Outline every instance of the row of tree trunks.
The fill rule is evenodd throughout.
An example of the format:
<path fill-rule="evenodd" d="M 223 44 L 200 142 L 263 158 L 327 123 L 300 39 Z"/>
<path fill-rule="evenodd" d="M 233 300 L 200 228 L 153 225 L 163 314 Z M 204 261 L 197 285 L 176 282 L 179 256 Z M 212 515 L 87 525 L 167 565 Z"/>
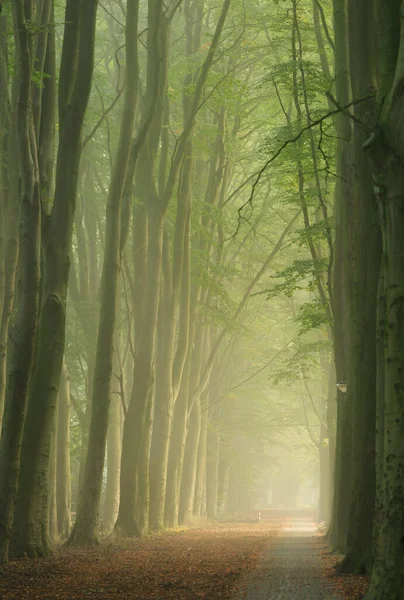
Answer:
<path fill-rule="evenodd" d="M 147 267 L 139 272 L 144 274 L 145 288 L 142 306 L 142 321 L 135 332 L 136 352 L 131 399 L 124 426 L 121 472 L 121 496 L 117 527 L 121 532 L 131 535 L 145 531 L 149 526 L 147 519 L 150 513 L 152 528 L 159 528 L 163 525 L 166 500 L 169 441 L 173 411 L 181 385 L 189 340 L 188 328 L 189 318 L 189 209 L 192 169 L 192 150 L 190 142 L 203 92 L 225 21 L 230 3 L 225 0 L 207 56 L 196 77 L 194 94 L 184 102 L 184 126 L 182 135 L 175 147 L 170 167 L 166 176 L 164 166 L 166 136 L 162 125 L 167 115 L 166 102 L 158 102 L 146 145 L 140 155 L 135 187 L 145 206 L 147 218 Z M 159 78 L 159 98 L 167 96 L 167 45 L 170 16 L 161 18 L 159 54 L 150 57 L 149 65 L 150 81 L 153 76 Z M 165 218 L 177 181 L 177 210 L 173 254 L 173 267 L 169 263 L 169 254 L 164 242 Z M 197 31 L 201 28 L 201 3 L 195 2 L 197 21 L 192 21 L 191 3 L 186 1 L 184 9 L 186 17 Z M 158 364 L 165 366 L 155 391 L 154 377 L 157 334 L 159 341 Z M 156 427 L 151 449 L 150 474 L 147 445 L 154 427 Z M 156 178 L 157 163 L 156 156 L 160 138 L 162 143 L 161 160 Z M 178 311 L 179 338 L 174 345 Z M 160 73 L 156 71 L 155 57 L 160 56 Z M 150 490 L 152 490 L 153 505 L 149 514 Z M 163 272 L 164 295 L 159 291 Z M 156 14 L 150 10 L 151 19 Z M 159 305 L 160 295 L 164 303 Z"/>
<path fill-rule="evenodd" d="M 351 82 L 354 99 L 358 102 L 353 112 L 354 136 L 350 136 L 346 113 L 341 112 L 337 129 L 339 141 L 337 172 L 345 176 L 336 186 L 336 220 L 337 252 L 343 260 L 336 260 L 335 289 L 337 293 L 336 328 L 335 342 L 337 379 L 348 382 L 348 393 L 345 399 L 339 397 L 334 505 L 330 538 L 334 546 L 347 553 L 340 569 L 359 572 L 371 570 L 371 581 L 366 600 L 397 600 L 402 596 L 404 519 L 401 507 L 403 503 L 403 368 L 404 352 L 402 331 L 403 309 L 403 189 L 404 155 L 401 126 L 404 110 L 402 99 L 403 79 L 403 6 L 400 0 L 391 3 L 387 12 L 383 1 L 375 0 L 374 11 L 368 10 L 368 3 L 334 0 L 336 60 L 337 102 L 341 106 L 349 99 Z M 377 82 L 377 107 L 373 97 Z"/>

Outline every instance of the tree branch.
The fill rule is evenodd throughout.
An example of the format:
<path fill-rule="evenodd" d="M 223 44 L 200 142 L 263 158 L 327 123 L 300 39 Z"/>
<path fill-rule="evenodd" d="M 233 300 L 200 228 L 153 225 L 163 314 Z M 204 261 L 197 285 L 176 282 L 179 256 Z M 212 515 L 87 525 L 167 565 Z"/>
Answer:
<path fill-rule="evenodd" d="M 342 112 L 344 113 L 349 108 L 356 105 L 374 98 L 377 94 L 371 94 L 360 99 L 351 102 L 341 107 L 341 106 L 331 111 L 319 118 L 313 121 L 308 125 L 304 127 L 293 137 L 285 141 L 281 146 L 266 162 L 258 172 L 255 180 L 252 186 L 252 190 L 248 199 L 238 210 L 238 221 L 237 228 L 232 237 L 236 236 L 240 228 L 242 217 L 242 212 L 246 206 L 252 205 L 253 200 L 256 189 L 260 181 L 262 176 L 270 165 L 276 160 L 286 147 L 298 141 L 306 131 L 310 130 L 315 127 L 318 126 L 326 120 Z"/>

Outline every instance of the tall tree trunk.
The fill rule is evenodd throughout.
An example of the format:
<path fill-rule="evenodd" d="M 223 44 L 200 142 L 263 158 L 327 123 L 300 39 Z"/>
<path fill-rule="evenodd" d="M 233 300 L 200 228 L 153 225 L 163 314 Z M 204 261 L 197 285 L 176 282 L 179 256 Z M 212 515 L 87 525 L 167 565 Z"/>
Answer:
<path fill-rule="evenodd" d="M 59 388 L 57 416 L 58 414 L 57 437 L 57 478 L 56 487 L 57 509 L 58 534 L 61 539 L 66 539 L 70 533 L 71 525 L 71 480 L 70 457 L 70 389 L 69 378 L 65 361 L 62 370 Z"/>
<path fill-rule="evenodd" d="M 8 43 L 7 19 L 4 15 L 0 15 L 0 86 L 5 91 L 1 94 L 0 105 L 0 437 L 3 416 L 6 386 L 7 347 L 10 319 L 13 307 L 15 287 L 15 278 L 18 254 L 18 228 L 20 213 L 20 207 L 18 185 L 18 166 L 15 124 L 15 109 L 11 113 L 10 100 L 8 90 L 9 86 Z M 15 100 L 14 85 L 12 95 L 12 107 L 16 104 Z"/>
<path fill-rule="evenodd" d="M 40 235 L 40 203 L 36 148 L 31 136 L 32 115 L 30 110 L 31 94 L 32 62 L 30 50 L 30 40 L 24 2 L 17 0 L 13 5 L 13 22 L 17 47 L 17 88 L 16 133 L 21 182 L 21 212 L 18 293 L 18 303 L 16 320 L 13 331 L 9 361 L 3 430 L 0 442 L 0 563 L 7 562 L 18 485 L 23 429 L 26 415 L 29 387 L 34 355 L 38 313 L 40 257 L 39 253 Z"/>
<path fill-rule="evenodd" d="M 174 402 L 174 395 L 172 379 L 172 371 L 174 359 L 174 349 L 176 324 L 174 299 L 164 286 L 159 305 L 159 315 L 157 336 L 156 369 L 157 375 L 155 389 L 155 410 L 153 422 L 153 434 L 150 458 L 150 528 L 156 530 L 163 528 L 166 485 L 168 453 Z"/>
<path fill-rule="evenodd" d="M 64 353 L 66 305 L 70 263 L 70 256 L 77 188 L 83 123 L 91 88 L 92 79 L 97 1 L 83 0 L 79 3 L 69 0 L 66 5 L 65 26 L 59 83 L 59 142 L 56 173 L 55 198 L 50 215 L 45 217 L 43 228 L 43 270 L 37 347 L 27 415 L 27 426 L 24 433 L 18 495 L 18 513 L 14 522 L 13 541 L 13 551 L 19 555 L 40 556 L 49 554 L 51 547 L 46 517 L 47 511 L 41 511 L 43 499 L 47 494 L 49 451 L 52 431 L 55 426 L 55 411 Z M 48 111 L 42 111 L 40 127 L 50 131 L 54 130 L 53 124 L 49 124 L 53 115 L 48 106 Z M 49 82 L 50 105 L 52 100 L 52 88 L 55 84 L 54 66 Z M 48 40 L 55 34 L 52 28 L 48 34 Z"/>
<path fill-rule="evenodd" d="M 402 330 L 404 315 L 404 286 L 402 268 L 404 257 L 404 247 L 402 233 L 404 222 L 403 204 L 404 200 L 404 151 L 400 148 L 400 156 L 396 153 L 398 149 L 395 135 L 387 136 L 401 121 L 403 108 L 396 105 L 391 108 L 390 118 L 383 133 L 371 143 L 368 152 L 372 153 L 373 172 L 376 176 L 386 221 L 383 233 L 386 259 L 383 264 L 385 285 L 385 305 L 386 309 L 385 324 L 384 389 L 384 408 L 382 430 L 379 413 L 378 438 L 383 431 L 384 446 L 382 455 L 377 458 L 379 463 L 377 491 L 378 527 L 370 589 L 366 596 L 366 600 L 399 600 L 402 596 L 402 584 L 404 575 L 403 562 L 404 515 L 401 508 L 404 502 L 404 451 L 402 441 L 402 433 L 404 426 L 402 405 L 404 401 L 403 394 L 404 385 L 402 364 L 404 359 L 404 350 Z M 389 136 L 393 143 L 388 143 Z"/>
<path fill-rule="evenodd" d="M 201 404 L 201 428 L 199 440 L 196 477 L 195 486 L 194 515 L 199 516 L 204 516 L 206 509 L 206 474 L 207 452 L 207 442 L 208 420 L 208 416 L 205 403 Z"/>
<path fill-rule="evenodd" d="M 179 521 L 180 525 L 188 525 L 192 523 L 194 511 L 195 490 L 197 470 L 198 454 L 199 443 L 201 428 L 201 403 L 199 397 L 194 400 L 189 419 L 189 425 L 187 434 L 185 450 L 182 473 L 180 498 L 179 513 Z"/>
<path fill-rule="evenodd" d="M 55 542 L 58 538 L 57 498 L 57 429 L 55 428 L 52 433 L 51 439 L 48 478 L 49 483 L 48 486 L 47 495 L 44 495 L 43 502 L 43 511 L 47 513 L 46 518 L 49 523 L 49 535 L 52 542 Z"/>
<path fill-rule="evenodd" d="M 154 488 L 151 488 L 151 528 L 159 529 L 163 527 L 167 480 L 167 470 L 171 429 L 174 407 L 177 400 L 188 350 L 190 317 L 190 201 L 192 170 L 193 161 L 191 147 L 189 147 L 190 154 L 184 162 L 178 197 L 176 225 L 172 273 L 171 295 L 160 306 L 160 330 L 162 337 L 157 353 L 157 372 L 159 376 L 156 382 L 156 402 L 152 451 L 151 456 L 151 466 L 155 480 Z M 175 331 L 178 296 L 179 302 L 178 335 L 177 347 L 175 350 Z M 165 268 L 166 278 L 170 275 Z"/>
<path fill-rule="evenodd" d="M 404 252 L 404 239 L 402 233 L 404 225 L 404 162 L 403 127 L 404 105 L 402 92 L 404 80 L 404 34 L 403 19 L 404 3 L 396 0 L 389 5 L 388 10 L 383 2 L 376 0 L 378 97 L 379 107 L 378 120 L 373 133 L 365 145 L 372 169 L 383 237 L 384 254 L 379 289 L 379 333 L 384 334 L 384 348 L 378 348 L 378 359 L 384 362 L 378 365 L 379 384 L 377 449 L 383 453 L 377 457 L 377 527 L 374 551 L 374 560 L 369 588 L 365 600 L 397 600 L 402 597 L 404 576 L 404 513 L 402 509 L 404 502 L 404 447 L 402 442 L 404 426 L 404 339 L 402 327 L 404 316 L 404 279 L 403 274 Z M 384 383 L 382 394 L 380 388 Z M 384 372 L 380 372 L 383 364 Z"/>
<path fill-rule="evenodd" d="M 372 528 L 375 500 L 375 422 L 376 400 L 376 306 L 381 250 L 380 230 L 373 195 L 373 181 L 371 171 L 362 148 L 366 138 L 365 132 L 355 127 L 354 142 L 353 230 L 350 263 L 352 293 L 350 310 L 351 328 L 347 381 L 351 400 L 351 449 L 352 476 L 346 556 L 339 571 L 365 572 L 370 565 L 371 558 Z M 362 98 L 370 95 L 375 89 L 373 50 L 374 41 L 373 22 L 373 13 L 367 9 L 367 4 L 362 0 L 350 2 L 349 22 L 351 30 L 350 41 L 352 90 L 355 98 Z M 371 122 L 375 115 L 375 102 L 371 100 L 355 106 L 355 117 L 362 122 Z"/>
<path fill-rule="evenodd" d="M 145 110 L 144 122 L 149 125 L 145 133 L 146 138 L 139 151 L 139 159 L 136 171 L 135 188 L 144 205 L 141 209 L 141 234 L 147 245 L 147 257 L 141 252 L 135 262 L 141 269 L 135 274 L 136 280 L 135 303 L 140 309 L 135 318 L 135 332 L 136 354 L 133 372 L 133 382 L 130 402 L 124 424 L 122 446 L 120 494 L 120 502 L 116 528 L 125 535 L 139 535 L 140 531 L 136 521 L 137 507 L 137 491 L 139 483 L 146 495 L 142 499 L 142 515 L 145 515 L 144 507 L 148 502 L 148 469 L 141 460 L 142 470 L 147 480 L 139 482 L 139 465 L 142 437 L 149 438 L 154 401 L 151 397 L 154 389 L 154 358 L 158 311 L 164 219 L 164 211 L 160 203 L 155 178 L 156 155 L 160 138 L 163 101 L 166 91 L 167 63 L 168 23 L 162 13 L 162 2 L 148 2 L 149 50 L 147 57 L 147 83 L 146 96 L 152 110 Z M 144 288 L 139 288 L 139 282 L 144 283 Z"/>
<path fill-rule="evenodd" d="M 185 448 L 187 427 L 188 404 L 190 387 L 190 375 L 192 360 L 189 354 L 186 363 L 177 401 L 174 410 L 172 430 L 170 440 L 169 454 L 167 472 L 167 483 L 165 503 L 165 525 L 170 528 L 174 528 L 178 526 L 178 518 L 180 495 L 180 489 Z"/>
<path fill-rule="evenodd" d="M 162 214 L 149 214 L 149 226 L 146 295 L 147 301 L 144 306 L 143 319 L 143 325 L 138 342 L 138 346 L 141 351 L 137 353 L 134 366 L 132 394 L 124 425 L 122 447 L 120 497 L 120 505 L 116 527 L 123 533 L 130 536 L 139 534 L 139 528 L 136 522 L 137 481 L 137 472 L 143 426 L 148 423 L 147 416 L 147 408 L 150 404 L 154 386 L 154 343 L 157 324 L 163 229 Z"/>
<path fill-rule="evenodd" d="M 220 442 L 220 438 L 217 431 L 208 430 L 207 457 L 206 495 L 207 513 L 208 518 L 212 519 L 216 519 L 217 515 L 218 501 L 219 466 Z"/>
<path fill-rule="evenodd" d="M 135 1 L 128 5 L 126 28 L 126 59 L 127 79 L 118 148 L 112 173 L 107 205 L 104 263 L 101 279 L 101 300 L 91 412 L 91 417 L 84 483 L 78 506 L 75 524 L 69 539 L 69 544 L 92 544 L 97 542 L 100 512 L 100 503 L 108 426 L 113 358 L 113 346 L 118 299 L 118 286 L 122 252 L 121 241 L 121 209 L 129 162 L 136 107 L 138 82 L 137 37 L 139 2 Z"/>
<path fill-rule="evenodd" d="M 347 382 L 347 342 L 349 334 L 349 322 L 347 302 L 348 287 L 347 270 L 347 255 L 348 251 L 347 234 L 349 227 L 352 202 L 352 184 L 353 180 L 352 165 L 352 125 L 348 116 L 341 113 L 336 118 L 337 145 L 336 150 L 336 171 L 337 177 L 334 195 L 335 241 L 335 260 L 333 289 L 334 337 L 334 356 L 337 382 Z M 332 516 L 329 533 L 330 544 L 342 552 L 345 550 L 348 524 L 348 514 L 350 483 L 350 411 L 349 407 L 350 390 L 346 396 L 338 390 L 337 409 L 335 479 Z M 349 71 L 348 26 L 348 7 L 347 0 L 334 0 L 335 60 L 336 93 L 338 103 L 342 106 L 348 104 L 351 98 Z"/>
<path fill-rule="evenodd" d="M 115 524 L 119 508 L 119 482 L 120 470 L 121 448 L 122 412 L 121 402 L 118 395 L 112 398 L 109 421 L 107 441 L 107 478 L 103 512 L 102 525 L 103 532 L 107 533 L 111 532 Z M 115 394 L 120 393 L 116 390 Z"/>
<path fill-rule="evenodd" d="M 136 517 L 140 535 L 148 534 L 149 528 L 150 500 L 150 467 L 149 463 L 151 440 L 153 428 L 153 424 L 154 404 L 155 400 L 154 393 L 154 385 L 150 385 L 149 396 L 146 405 L 145 415 L 141 433 L 139 440 L 139 446 L 137 466 L 137 492 L 138 494 L 136 506 Z"/>
<path fill-rule="evenodd" d="M 226 515 L 228 511 L 229 503 L 230 472 L 230 463 L 227 449 L 222 442 L 220 445 L 219 466 L 218 489 L 218 500 L 217 511 L 218 517 L 222 517 Z"/>

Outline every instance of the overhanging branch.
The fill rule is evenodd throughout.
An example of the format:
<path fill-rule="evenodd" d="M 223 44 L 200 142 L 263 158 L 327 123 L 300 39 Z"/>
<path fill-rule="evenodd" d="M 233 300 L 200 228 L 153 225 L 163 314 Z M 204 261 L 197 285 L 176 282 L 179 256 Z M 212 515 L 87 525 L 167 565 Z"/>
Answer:
<path fill-rule="evenodd" d="M 329 118 L 341 113 L 345 113 L 351 107 L 369 100 L 375 98 L 375 94 L 371 94 L 358 100 L 355 100 L 343 106 L 339 106 L 335 109 L 327 113 L 321 117 L 313 121 L 308 125 L 302 128 L 294 137 L 287 139 L 273 155 L 269 158 L 258 172 L 254 181 L 249 198 L 238 210 L 238 221 L 236 230 L 233 237 L 237 235 L 241 224 L 242 217 L 242 213 L 246 206 L 252 206 L 254 195 L 262 176 L 268 168 L 290 144 L 296 143 L 302 136 L 306 132 L 320 125 Z"/>

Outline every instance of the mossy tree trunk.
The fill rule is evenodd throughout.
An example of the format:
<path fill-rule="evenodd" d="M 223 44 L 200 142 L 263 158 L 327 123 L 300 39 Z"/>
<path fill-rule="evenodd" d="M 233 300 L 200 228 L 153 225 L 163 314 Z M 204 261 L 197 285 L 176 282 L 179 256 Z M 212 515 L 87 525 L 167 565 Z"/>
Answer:
<path fill-rule="evenodd" d="M 354 131 L 354 162 L 352 236 L 350 261 L 351 283 L 350 306 L 351 332 L 349 344 L 348 375 L 347 379 L 350 397 L 351 425 L 351 459 L 352 469 L 347 542 L 345 559 L 339 567 L 340 571 L 364 572 L 370 567 L 372 556 L 372 526 L 375 503 L 375 443 L 376 381 L 376 312 L 377 292 L 380 266 L 381 244 L 380 228 L 373 193 L 373 180 L 371 171 L 362 148 L 367 134 L 357 126 Z M 373 15 L 364 1 L 349 2 L 350 44 L 350 67 L 353 98 L 363 98 L 375 92 L 374 35 Z M 375 99 L 355 105 L 354 117 L 361 123 L 372 123 L 375 117 Z"/>
<path fill-rule="evenodd" d="M 404 81 L 404 28 L 403 24 L 404 4 L 397 0 L 386 6 L 382 1 L 376 0 L 376 25 L 379 118 L 373 133 L 365 145 L 375 181 L 374 191 L 378 202 L 384 252 L 379 289 L 379 334 L 384 335 L 384 347 L 379 349 L 378 358 L 383 360 L 384 372 L 378 365 L 379 385 L 377 448 L 383 452 L 377 458 L 377 497 L 376 504 L 378 511 L 374 551 L 374 559 L 369 589 L 365 600 L 399 600 L 403 593 L 404 569 L 404 514 L 402 508 L 404 501 L 404 447 L 402 442 L 404 426 L 404 340 L 402 327 L 404 320 L 404 238 L 402 234 L 404 226 L 404 150 L 403 139 L 404 105 L 403 97 Z"/>
<path fill-rule="evenodd" d="M 337 177 L 334 195 L 335 241 L 335 259 L 333 287 L 334 341 L 334 356 L 337 382 L 347 382 L 347 347 L 349 332 L 349 321 L 347 301 L 348 289 L 347 265 L 348 261 L 348 231 L 350 227 L 352 204 L 353 159 L 352 138 L 352 124 L 349 117 L 341 112 L 336 118 L 337 145 L 336 150 L 336 171 Z M 346 396 L 339 390 L 337 396 L 337 414 L 335 470 L 332 516 L 328 537 L 331 545 L 343 553 L 346 546 L 350 483 L 350 390 Z M 342 106 L 348 104 L 351 99 L 351 91 L 349 70 L 348 23 L 348 0 L 334 0 L 335 56 L 336 101 Z"/>
<path fill-rule="evenodd" d="M 18 242 L 20 210 L 18 161 L 18 154 L 15 122 L 16 114 L 16 108 L 15 85 L 12 86 L 11 101 L 8 93 L 9 85 L 8 33 L 6 17 L 3 13 L 0 17 L 0 86 L 3 91 L 0 101 L 0 436 L 1 431 L 6 389 L 7 344 L 9 332 L 9 326 L 14 302 L 16 273 L 18 256 Z"/>
<path fill-rule="evenodd" d="M 13 536 L 13 552 L 18 555 L 40 556 L 49 554 L 51 547 L 46 516 L 48 512 L 40 509 L 47 494 L 49 453 L 52 430 L 55 426 L 55 410 L 64 353 L 67 291 L 70 263 L 70 256 L 77 188 L 83 124 L 91 88 L 97 3 L 90 0 L 83 0 L 79 3 L 68 1 L 66 5 L 65 25 L 59 82 L 59 140 L 55 184 L 55 197 L 50 214 L 45 214 L 42 229 L 43 253 L 43 267 L 40 310 L 34 372 L 31 383 L 26 427 L 24 433 L 18 495 L 18 505 Z M 43 130 L 49 134 L 45 136 L 46 151 L 41 176 L 41 185 L 49 177 L 47 160 L 51 146 L 49 136 L 54 134 L 54 112 L 51 108 L 56 83 L 54 60 L 49 84 L 48 109 L 40 112 L 39 139 Z M 47 51 L 53 52 L 52 38 L 55 29 L 49 27 Z"/>
<path fill-rule="evenodd" d="M 27 21 L 31 18 L 30 5 L 19 0 L 12 5 L 17 58 L 15 132 L 20 182 L 18 193 L 12 201 L 19 205 L 21 200 L 21 210 L 17 315 L 12 334 L 12 340 L 8 360 L 8 372 L 2 435 L 0 442 L 0 564 L 7 562 L 17 493 L 21 454 L 21 444 L 28 400 L 28 393 L 34 357 L 39 301 L 40 257 L 40 201 L 37 146 L 32 136 L 33 122 L 31 107 L 31 85 L 33 66 L 32 50 Z"/>
<path fill-rule="evenodd" d="M 57 414 L 58 418 L 57 429 L 57 462 L 56 485 L 57 515 L 58 532 L 59 538 L 63 540 L 67 538 L 70 532 L 71 526 L 71 479 L 70 456 L 70 387 L 69 378 L 66 365 L 64 360 L 61 375 L 61 379 L 59 387 L 58 404 Z"/>

